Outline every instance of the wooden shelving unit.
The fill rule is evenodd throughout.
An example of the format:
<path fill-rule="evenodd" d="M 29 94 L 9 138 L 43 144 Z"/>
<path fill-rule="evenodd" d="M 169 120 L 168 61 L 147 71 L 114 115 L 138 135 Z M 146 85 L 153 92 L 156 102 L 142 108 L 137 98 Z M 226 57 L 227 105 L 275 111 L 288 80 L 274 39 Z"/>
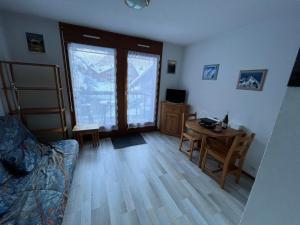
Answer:
<path fill-rule="evenodd" d="M 64 112 L 66 110 L 64 109 L 57 108 L 51 107 L 47 108 L 25 108 L 21 109 L 21 113 L 24 114 L 30 115 L 41 114 L 56 114 L 62 112 L 60 111 Z M 12 114 L 16 114 L 20 112 L 17 111 L 13 111 Z"/>
<path fill-rule="evenodd" d="M 64 128 L 52 128 L 44 129 L 32 130 L 32 132 L 37 133 L 56 133 L 65 132 L 67 131 L 67 127 L 62 127 Z"/>
<path fill-rule="evenodd" d="M 0 61 L 0 75 L 2 87 L 4 94 L 6 102 L 7 107 L 10 114 L 20 114 L 25 123 L 27 124 L 26 117 L 29 115 L 43 115 L 58 114 L 60 121 L 60 127 L 52 128 L 45 127 L 45 128 L 36 130 L 32 129 L 32 132 L 38 135 L 43 135 L 50 133 L 60 133 L 63 139 L 68 138 L 68 131 L 66 123 L 66 117 L 65 113 L 63 92 L 62 83 L 60 72 L 60 69 L 58 65 L 45 64 L 31 63 L 20 62 L 6 61 Z M 51 86 L 17 86 L 16 84 L 18 83 L 15 78 L 14 65 L 23 66 L 27 66 L 38 69 L 40 67 L 46 67 L 52 70 L 55 84 Z M 20 99 L 24 92 L 35 92 L 40 93 L 46 91 L 53 93 L 55 95 L 57 100 L 57 107 L 45 107 L 23 108 L 20 103 Z"/>
<path fill-rule="evenodd" d="M 17 86 L 19 87 L 15 87 L 20 91 L 32 91 L 30 90 L 35 91 L 39 90 L 41 91 L 54 90 L 52 91 L 58 90 L 54 87 L 48 87 L 44 86 L 44 87 L 39 86 L 35 87 L 31 87 Z M 62 88 L 58 88 L 59 91 L 62 91 Z"/>

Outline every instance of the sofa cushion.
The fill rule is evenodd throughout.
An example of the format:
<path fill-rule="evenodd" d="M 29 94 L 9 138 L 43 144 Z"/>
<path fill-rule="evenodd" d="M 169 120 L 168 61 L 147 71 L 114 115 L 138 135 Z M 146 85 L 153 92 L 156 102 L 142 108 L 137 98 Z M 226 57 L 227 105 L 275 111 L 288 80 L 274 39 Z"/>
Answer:
<path fill-rule="evenodd" d="M 72 179 L 72 175 L 74 170 L 79 149 L 77 141 L 73 140 L 64 140 L 56 142 L 51 145 L 39 144 L 39 150 L 44 153 L 38 161 L 34 170 L 28 174 L 20 177 L 12 176 L 8 179 L 4 185 L 0 185 L 0 224 L 7 225 L 16 224 L 21 225 L 44 224 L 61 224 L 64 213 L 64 208 Z"/>
<path fill-rule="evenodd" d="M 4 166 L 16 175 L 22 175 L 27 174 L 34 169 L 35 166 L 39 157 L 38 144 L 36 139 L 23 125 L 16 117 L 8 116 L 0 119 L 0 154 L 1 160 Z"/>
<path fill-rule="evenodd" d="M 62 153 L 63 151 L 64 163 L 64 167 L 65 173 L 69 179 L 72 179 L 73 176 L 72 176 L 76 163 L 77 158 L 79 153 L 79 146 L 77 141 L 69 139 L 70 140 L 63 140 L 51 143 L 53 147 L 54 147 L 57 149 L 61 149 Z M 70 180 L 66 183 L 69 185 L 71 184 L 71 180 Z"/>
<path fill-rule="evenodd" d="M 17 118 L 17 117 L 6 116 L 4 117 L 0 117 L 0 154 L 2 155 L 11 150 L 13 150 L 17 145 L 18 147 L 25 137 L 25 131 L 23 128 L 23 126 Z"/>
<path fill-rule="evenodd" d="M 28 136 L 24 138 L 24 139 L 19 146 L 3 155 L 2 160 L 3 164 L 11 171 L 15 174 L 17 175 L 21 175 L 26 174 L 33 170 L 36 164 L 39 157 L 39 154 L 37 150 L 37 143 L 30 137 Z"/>
<path fill-rule="evenodd" d="M 11 175 L 3 165 L 3 164 L 0 160 L 0 186 L 6 182 L 11 176 Z"/>

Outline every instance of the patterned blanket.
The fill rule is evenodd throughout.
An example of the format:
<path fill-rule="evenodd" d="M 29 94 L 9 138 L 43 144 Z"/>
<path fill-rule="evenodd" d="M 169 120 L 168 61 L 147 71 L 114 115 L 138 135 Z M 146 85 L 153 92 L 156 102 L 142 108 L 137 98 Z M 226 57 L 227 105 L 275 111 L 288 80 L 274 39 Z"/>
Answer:
<path fill-rule="evenodd" d="M 58 225 L 62 223 L 65 205 L 70 187 L 73 173 L 78 152 L 78 143 L 74 140 L 65 140 L 47 145 L 39 144 L 38 149 L 39 152 L 37 162 L 33 170 L 26 175 L 18 176 L 7 172 L 2 164 L 0 164 L 0 177 L 1 181 L 0 192 L 0 224 L 7 225 Z"/>

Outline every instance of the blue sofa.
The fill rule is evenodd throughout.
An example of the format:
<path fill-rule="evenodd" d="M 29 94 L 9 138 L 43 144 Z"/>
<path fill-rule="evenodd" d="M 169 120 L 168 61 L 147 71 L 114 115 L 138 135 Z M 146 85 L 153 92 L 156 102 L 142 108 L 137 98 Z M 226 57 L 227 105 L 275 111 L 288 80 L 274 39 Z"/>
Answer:
<path fill-rule="evenodd" d="M 41 144 L 37 140 L 23 125 L 16 117 L 0 117 L 0 225 L 10 225 L 14 224 L 23 225 L 58 225 L 62 223 L 65 207 L 75 165 L 79 150 L 78 142 L 74 140 L 66 140 L 55 142 L 50 145 Z"/>

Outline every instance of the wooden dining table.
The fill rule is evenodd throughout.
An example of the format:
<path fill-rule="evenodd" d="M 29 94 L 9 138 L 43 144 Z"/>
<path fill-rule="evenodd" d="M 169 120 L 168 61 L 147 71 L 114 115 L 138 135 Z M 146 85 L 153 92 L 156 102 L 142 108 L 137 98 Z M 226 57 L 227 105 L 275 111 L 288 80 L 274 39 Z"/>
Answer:
<path fill-rule="evenodd" d="M 214 129 L 209 129 L 204 127 L 200 125 L 200 119 L 196 119 L 198 120 L 190 120 L 186 121 L 185 126 L 189 129 L 193 130 L 193 131 L 198 133 L 202 135 L 202 139 L 200 149 L 200 155 L 199 159 L 198 166 L 201 167 L 202 160 L 204 155 L 205 147 L 207 142 L 207 138 L 217 138 L 215 139 L 221 138 L 225 139 L 227 143 L 228 146 L 229 144 L 229 142 L 237 135 L 242 133 L 243 131 L 231 128 L 223 129 L 220 131 L 214 131 Z"/>

